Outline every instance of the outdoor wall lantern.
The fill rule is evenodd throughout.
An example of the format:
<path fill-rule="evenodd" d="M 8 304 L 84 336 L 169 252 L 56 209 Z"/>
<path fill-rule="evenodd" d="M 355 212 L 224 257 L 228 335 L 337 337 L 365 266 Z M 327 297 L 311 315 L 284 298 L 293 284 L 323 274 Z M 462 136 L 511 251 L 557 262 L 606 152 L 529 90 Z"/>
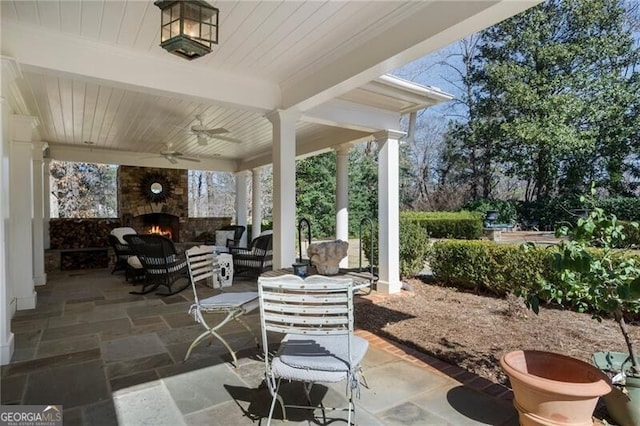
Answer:
<path fill-rule="evenodd" d="M 161 47 L 172 53 L 189 60 L 203 56 L 211 52 L 212 44 L 218 44 L 218 18 L 219 10 L 204 1 L 182 1 L 158 0 L 153 3 L 161 9 Z"/>

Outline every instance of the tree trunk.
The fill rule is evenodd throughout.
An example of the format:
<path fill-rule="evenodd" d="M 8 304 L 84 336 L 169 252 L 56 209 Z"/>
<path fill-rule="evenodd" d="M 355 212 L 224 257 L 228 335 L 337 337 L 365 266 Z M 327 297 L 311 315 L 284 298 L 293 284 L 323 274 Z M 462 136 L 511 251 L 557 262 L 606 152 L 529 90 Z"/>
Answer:
<path fill-rule="evenodd" d="M 626 343 L 631 360 L 632 366 L 629 371 L 629 375 L 640 376 L 640 366 L 637 360 L 637 357 L 634 345 L 629 336 L 625 321 L 622 312 L 618 310 L 614 313 L 615 319 L 618 324 L 620 328 Z"/>

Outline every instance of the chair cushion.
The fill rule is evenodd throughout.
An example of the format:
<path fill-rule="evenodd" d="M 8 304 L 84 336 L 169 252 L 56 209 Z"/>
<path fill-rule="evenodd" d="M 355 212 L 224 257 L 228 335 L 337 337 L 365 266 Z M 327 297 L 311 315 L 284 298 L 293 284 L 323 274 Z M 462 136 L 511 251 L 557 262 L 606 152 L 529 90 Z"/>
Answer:
<path fill-rule="evenodd" d="M 138 257 L 136 256 L 130 256 L 127 258 L 127 262 L 129 265 L 130 266 L 135 269 L 142 269 L 143 267 Z"/>
<path fill-rule="evenodd" d="M 280 349 L 279 354 L 283 362 L 293 367 L 302 368 L 308 368 L 326 371 L 346 371 L 348 362 L 347 335 L 293 335 L 289 334 L 284 338 Z M 368 341 L 358 336 L 352 336 L 351 345 L 352 360 L 354 365 L 358 365 L 365 355 L 368 348 Z"/>
<path fill-rule="evenodd" d="M 123 239 L 124 235 L 126 235 L 137 234 L 137 233 L 133 228 L 129 227 L 121 227 L 117 228 L 114 228 L 110 233 L 110 234 L 116 236 L 114 237 L 118 238 L 119 242 L 124 245 L 128 245 L 128 243 Z"/>
<path fill-rule="evenodd" d="M 218 246 L 227 246 L 227 240 L 234 240 L 235 232 L 236 231 L 223 231 L 219 230 L 215 232 L 216 237 L 215 241 L 215 245 Z"/>

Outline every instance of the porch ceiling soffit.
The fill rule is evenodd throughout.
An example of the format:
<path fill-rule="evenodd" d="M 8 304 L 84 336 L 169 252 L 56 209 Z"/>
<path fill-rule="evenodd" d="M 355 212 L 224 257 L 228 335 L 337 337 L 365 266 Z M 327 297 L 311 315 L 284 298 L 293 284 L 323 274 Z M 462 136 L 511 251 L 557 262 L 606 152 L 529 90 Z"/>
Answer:
<path fill-rule="evenodd" d="M 319 137 L 298 142 L 296 148 L 296 159 L 307 157 L 312 154 L 315 155 L 322 153 L 348 143 L 356 143 L 371 136 L 371 132 L 365 132 L 343 128 L 337 128 L 328 132 Z M 272 163 L 272 153 L 268 152 L 250 159 L 245 160 L 238 163 L 238 171 L 247 170 L 264 166 Z"/>
<path fill-rule="evenodd" d="M 24 71 L 74 78 L 141 92 L 213 103 L 234 108 L 263 113 L 273 110 L 280 105 L 280 87 L 273 82 L 215 70 L 190 62 L 178 62 L 158 58 L 150 54 L 121 47 L 99 43 L 65 34 L 53 32 L 5 21 L 2 27 L 2 54 L 15 58 Z"/>
<path fill-rule="evenodd" d="M 424 7 L 397 24 L 389 30 L 367 41 L 351 51 L 326 65 L 318 67 L 309 66 L 309 72 L 299 73 L 293 78 L 281 83 L 282 93 L 282 107 L 286 109 L 293 108 L 306 111 L 331 99 L 336 98 L 378 77 L 475 32 L 490 26 L 537 4 L 543 0 L 530 0 L 514 1 L 504 0 L 486 1 L 468 0 L 466 1 L 443 1 L 425 2 Z"/>
<path fill-rule="evenodd" d="M 340 99 L 332 99 L 307 111 L 302 115 L 301 120 L 321 124 L 345 128 L 370 133 L 381 129 L 392 128 L 398 128 L 400 125 L 400 113 L 364 105 Z"/>
<path fill-rule="evenodd" d="M 125 151 L 119 151 L 97 148 L 79 147 L 61 144 L 49 144 L 49 157 L 56 160 L 78 162 L 83 162 L 107 164 L 114 164 L 130 166 L 195 170 L 208 170 L 226 172 L 233 172 L 237 170 L 237 162 L 233 160 L 200 158 L 200 162 L 192 162 L 178 159 L 178 163 L 174 164 L 163 158 L 157 153 L 145 153 Z"/>

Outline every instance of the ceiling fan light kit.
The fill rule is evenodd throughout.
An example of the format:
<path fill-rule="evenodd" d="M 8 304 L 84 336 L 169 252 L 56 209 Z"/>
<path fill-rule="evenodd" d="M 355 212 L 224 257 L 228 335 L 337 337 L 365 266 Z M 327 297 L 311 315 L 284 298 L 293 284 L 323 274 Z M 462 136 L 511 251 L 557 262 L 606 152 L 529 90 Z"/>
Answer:
<path fill-rule="evenodd" d="M 218 44 L 218 25 L 219 9 L 213 7 L 206 2 L 197 0 L 189 1 L 157 0 L 153 3 L 161 9 L 161 47 L 172 53 L 185 59 L 192 60 L 203 56 L 211 52 L 212 44 Z"/>

